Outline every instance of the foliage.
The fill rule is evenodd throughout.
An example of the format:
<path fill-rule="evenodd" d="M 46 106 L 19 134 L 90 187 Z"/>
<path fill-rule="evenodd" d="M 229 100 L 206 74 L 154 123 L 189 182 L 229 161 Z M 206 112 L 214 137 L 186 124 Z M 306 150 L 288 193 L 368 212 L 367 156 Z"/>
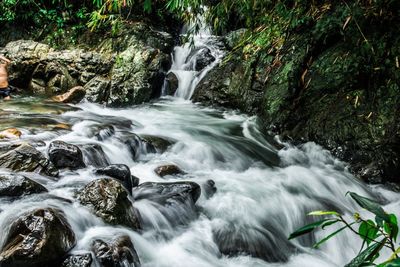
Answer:
<path fill-rule="evenodd" d="M 346 265 L 347 267 L 366 266 L 376 266 L 375 262 L 379 256 L 379 253 L 384 249 L 389 249 L 392 253 L 391 257 L 384 262 L 378 265 L 379 267 L 400 266 L 400 259 L 398 256 L 400 249 L 397 245 L 397 239 L 399 231 L 397 217 L 393 214 L 386 213 L 382 207 L 375 201 L 352 192 L 348 193 L 358 205 L 371 213 L 375 216 L 374 220 L 364 218 L 358 213 L 354 214 L 352 222 L 348 222 L 342 215 L 335 211 L 315 211 L 308 214 L 312 216 L 323 216 L 325 218 L 304 226 L 292 233 L 289 237 L 290 240 L 311 232 L 319 227 L 323 229 L 332 225 L 339 225 L 339 228 L 321 240 L 314 244 L 313 248 L 317 248 L 328 240 L 344 230 L 349 230 L 358 236 L 363 241 L 358 255 Z"/>

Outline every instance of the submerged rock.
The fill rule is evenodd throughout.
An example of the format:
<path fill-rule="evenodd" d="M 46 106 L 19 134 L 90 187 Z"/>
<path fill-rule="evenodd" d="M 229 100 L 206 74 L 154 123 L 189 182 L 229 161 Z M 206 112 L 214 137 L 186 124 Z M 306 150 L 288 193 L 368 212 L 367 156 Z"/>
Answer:
<path fill-rule="evenodd" d="M 0 174 L 0 197 L 18 197 L 38 193 L 47 192 L 47 189 L 42 185 L 20 174 L 9 173 L 7 174 Z"/>
<path fill-rule="evenodd" d="M 123 141 L 126 145 L 131 153 L 132 157 L 132 159 L 136 160 L 140 155 L 140 154 L 151 153 L 156 153 L 157 151 L 155 147 L 150 143 L 135 134 L 129 134 L 129 135 L 122 137 Z"/>
<path fill-rule="evenodd" d="M 58 168 L 66 168 L 77 169 L 85 167 L 83 160 L 83 156 L 82 152 L 78 146 L 61 141 L 54 141 L 50 143 L 48 150 L 49 160 Z"/>
<path fill-rule="evenodd" d="M 76 244 L 75 236 L 70 226 L 61 211 L 50 208 L 39 209 L 26 213 L 13 222 L 5 240 L 5 244 L 0 253 L 0 265 L 3 267 L 11 267 L 18 266 L 31 267 L 56 266 L 70 249 Z"/>
<path fill-rule="evenodd" d="M 92 256 L 90 253 L 85 253 L 87 254 L 77 254 L 71 255 L 66 258 L 61 265 L 61 267 L 91 267 L 91 265 L 93 261 Z"/>
<path fill-rule="evenodd" d="M 22 132 L 16 128 L 9 128 L 0 132 L 0 139 L 15 139 L 20 138 L 20 137 L 22 134 Z"/>
<path fill-rule="evenodd" d="M 168 219 L 171 224 L 186 224 L 197 217 L 195 203 L 200 196 L 201 192 L 200 186 L 193 182 L 158 183 L 152 182 L 141 183 L 137 188 L 133 188 L 133 196 L 135 200 L 145 199 L 155 204 L 154 206 Z"/>
<path fill-rule="evenodd" d="M 168 148 L 169 147 L 175 143 L 175 140 L 170 139 L 170 138 L 152 135 L 140 135 L 141 138 L 146 142 L 155 148 L 157 152 L 161 153 L 165 152 Z"/>
<path fill-rule="evenodd" d="M 97 167 L 104 167 L 110 164 L 105 153 L 100 144 L 85 144 L 81 146 L 83 155 L 84 161 L 87 165 Z"/>
<path fill-rule="evenodd" d="M 158 176 L 163 177 L 169 175 L 174 175 L 185 174 L 185 172 L 180 169 L 177 165 L 171 164 L 167 164 L 169 165 L 164 165 L 157 167 L 154 171 Z"/>
<path fill-rule="evenodd" d="M 207 199 L 212 197 L 217 191 L 217 189 L 214 181 L 210 179 L 211 180 L 207 180 L 202 186 L 204 194 Z"/>
<path fill-rule="evenodd" d="M 139 267 L 141 266 L 139 258 L 133 244 L 128 236 L 121 236 L 116 238 L 110 242 L 106 242 L 102 240 L 98 239 L 94 240 L 92 244 L 92 249 L 101 267 L 121 267 L 130 266 Z"/>
<path fill-rule="evenodd" d="M 116 179 L 121 182 L 128 191 L 129 192 L 131 192 L 132 188 L 134 185 L 134 178 L 131 174 L 130 170 L 128 166 L 124 164 L 113 164 L 106 167 L 97 169 L 95 171 L 96 174 L 102 175 L 106 175 Z"/>
<path fill-rule="evenodd" d="M 80 102 L 85 96 L 86 92 L 84 88 L 80 86 L 78 86 L 71 88 L 69 91 L 61 95 L 59 95 L 55 96 L 51 99 L 57 102 L 67 103 L 71 103 L 75 104 Z"/>
<path fill-rule="evenodd" d="M 120 182 L 113 179 L 102 178 L 92 181 L 77 193 L 77 197 L 81 204 L 87 206 L 92 209 L 95 214 L 100 217 L 106 222 L 113 225 L 124 225 L 138 231 L 141 228 L 140 223 L 140 214 L 132 204 L 128 197 L 129 193 Z"/>
<path fill-rule="evenodd" d="M 23 143 L 14 149 L 5 153 L 0 155 L 0 167 L 7 168 L 17 171 L 35 172 L 46 175 L 51 176 L 58 177 L 58 171 L 52 163 L 39 151 L 27 143 Z"/>

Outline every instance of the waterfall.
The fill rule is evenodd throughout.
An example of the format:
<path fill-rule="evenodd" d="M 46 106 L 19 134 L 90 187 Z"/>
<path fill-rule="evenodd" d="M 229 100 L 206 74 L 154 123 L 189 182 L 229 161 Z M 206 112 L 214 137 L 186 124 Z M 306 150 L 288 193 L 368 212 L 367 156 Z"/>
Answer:
<path fill-rule="evenodd" d="M 195 35 L 191 37 L 192 39 L 182 45 L 174 47 L 172 58 L 173 63 L 170 72 L 174 73 L 178 79 L 179 83 L 178 88 L 175 93 L 175 97 L 186 99 L 190 99 L 197 85 L 208 72 L 221 61 L 224 54 L 220 47 L 221 47 L 221 43 L 218 39 L 218 37 L 212 35 L 211 30 L 204 22 L 204 20 L 200 18 L 200 30 Z M 182 28 L 181 36 L 185 36 L 193 26 L 189 25 Z M 203 64 L 201 67 L 198 61 L 206 59 L 205 56 L 213 60 L 208 64 Z"/>

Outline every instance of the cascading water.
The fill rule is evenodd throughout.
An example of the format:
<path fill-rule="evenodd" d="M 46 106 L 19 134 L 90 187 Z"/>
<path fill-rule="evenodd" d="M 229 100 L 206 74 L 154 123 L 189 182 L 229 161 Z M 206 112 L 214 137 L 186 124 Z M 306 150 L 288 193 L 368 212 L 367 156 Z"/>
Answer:
<path fill-rule="evenodd" d="M 1 198 L 0 228 L 0 246 L 3 247 L 10 224 L 23 213 L 37 207 L 54 207 L 63 211 L 75 234 L 78 241 L 71 253 L 89 252 L 94 239 L 111 240 L 117 236 L 126 235 L 131 237 L 143 267 L 186 267 L 325 266 L 342 266 L 358 253 L 357 249 L 361 242 L 350 233 L 345 233 L 332 239 L 318 250 L 309 249 L 315 239 L 310 237 L 292 241 L 286 240 L 290 233 L 310 220 L 305 214 L 312 210 L 329 209 L 339 210 L 349 216 L 358 207 L 345 196 L 347 191 L 353 191 L 365 196 L 385 198 L 388 212 L 399 212 L 399 195 L 379 187 L 369 187 L 358 181 L 346 170 L 346 166 L 320 147 L 312 143 L 296 147 L 274 141 L 272 137 L 261 134 L 256 117 L 250 117 L 231 111 L 224 111 L 198 106 L 182 98 L 189 99 L 198 80 L 215 62 L 199 73 L 193 73 L 192 61 L 187 61 L 192 50 L 185 46 L 176 48 L 172 70 L 177 74 L 180 82 L 176 95 L 180 98 L 165 98 L 153 103 L 126 109 L 112 109 L 89 103 L 78 104 L 75 109 L 63 113 L 58 111 L 69 108 L 63 105 L 53 106 L 31 98 L 16 100 L 1 107 L 9 114 L 5 123 L 12 123 L 13 118 L 19 119 L 23 142 L 45 142 L 46 146 L 39 147 L 44 153 L 52 140 L 61 140 L 83 147 L 88 144 L 100 146 L 105 154 L 97 161 L 89 151 L 84 155 L 89 167 L 74 171 L 62 170 L 59 179 L 51 179 L 35 174 L 25 174 L 46 186 L 49 192 L 13 199 Z M 194 207 L 193 203 L 170 202 L 164 206 L 155 201 L 151 191 L 145 193 L 133 190 L 133 204 L 140 212 L 143 222 L 142 231 L 138 232 L 123 226 L 112 226 L 104 222 L 76 200 L 75 191 L 92 181 L 102 177 L 93 173 L 94 167 L 89 165 L 95 161 L 127 165 L 140 182 L 164 182 L 193 181 L 202 186 L 202 194 Z M 158 136 L 171 141 L 171 145 L 165 152 L 150 150 L 137 136 Z M 176 176 L 159 177 L 153 170 L 158 166 L 172 163 L 177 165 L 185 172 Z M 209 46 L 208 37 L 195 37 L 198 47 L 205 45 L 218 59 L 222 53 Z M 44 128 L 37 124 L 41 119 L 47 123 L 72 125 L 71 130 Z M 137 144 L 134 153 L 128 140 Z M 321 238 L 326 233 L 318 232 L 315 238 Z M 121 261 L 120 266 L 134 266 Z M 33 108 L 38 102 L 42 110 Z M 96 259 L 91 266 L 100 266 Z M 210 188 L 215 182 L 216 192 Z"/>
<path fill-rule="evenodd" d="M 200 19 L 201 26 L 199 32 L 194 36 L 192 41 L 179 46 L 175 47 L 173 54 L 173 63 L 170 71 L 174 73 L 177 76 L 179 84 L 174 96 L 185 99 L 190 99 L 197 85 L 206 74 L 210 70 L 220 61 L 223 56 L 223 52 L 220 48 L 221 44 L 217 37 L 213 36 L 209 27 L 205 25 L 204 21 Z M 199 63 L 206 55 L 211 62 L 210 64 L 203 66 Z M 190 26 L 182 28 L 182 35 L 185 35 L 190 27 Z"/>

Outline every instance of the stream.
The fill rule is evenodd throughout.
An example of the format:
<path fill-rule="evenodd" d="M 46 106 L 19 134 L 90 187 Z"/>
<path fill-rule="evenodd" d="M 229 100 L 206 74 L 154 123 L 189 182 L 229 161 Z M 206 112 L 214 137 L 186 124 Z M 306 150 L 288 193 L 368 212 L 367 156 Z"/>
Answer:
<path fill-rule="evenodd" d="M 257 117 L 248 116 L 235 111 L 205 107 L 190 101 L 190 97 L 198 82 L 224 55 L 218 48 L 218 42 L 203 31 L 195 40 L 194 48 L 187 44 L 174 50 L 172 70 L 179 79 L 179 87 L 174 96 L 164 96 L 152 102 L 128 108 L 109 108 L 96 104 L 85 102 L 75 105 L 69 105 L 47 102 L 35 97 L 17 97 L 11 102 L 1 103 L 1 128 L 16 127 L 22 131 L 21 141 L 43 144 L 37 148 L 45 154 L 51 141 L 60 140 L 83 147 L 90 145 L 100 146 L 105 155 L 85 151 L 84 159 L 88 167 L 74 171 L 62 170 L 58 179 L 52 179 L 36 174 L 26 174 L 45 186 L 52 197 L 45 197 L 41 194 L 30 195 L 17 200 L 0 199 L 0 226 L 3 230 L 0 234 L 0 246 L 4 246 L 5 239 L 10 223 L 27 210 L 39 207 L 54 207 L 63 211 L 77 238 L 77 245 L 72 249 L 71 254 L 90 251 L 90 244 L 95 239 L 110 240 L 119 235 L 126 235 L 131 238 L 143 267 L 191 267 L 326 266 L 342 266 L 347 263 L 357 254 L 361 243 L 352 232 L 345 232 L 329 241 L 318 250 L 311 249 L 312 244 L 334 230 L 334 228 L 288 242 L 289 234 L 313 219 L 307 213 L 314 210 L 333 209 L 344 213 L 349 219 L 358 206 L 345 194 L 349 191 L 381 200 L 386 210 L 395 213 L 399 211 L 400 198 L 398 194 L 377 186 L 368 186 L 359 181 L 348 172 L 346 164 L 334 158 L 330 153 L 314 143 L 307 143 L 297 147 L 281 142 L 278 137 L 269 135 L 261 130 Z M 140 179 L 140 184 L 146 182 L 164 182 L 193 181 L 201 186 L 202 193 L 195 206 L 189 205 L 162 207 L 150 199 L 136 197 L 134 188 L 131 200 L 143 219 L 143 228 L 141 232 L 134 231 L 126 227 L 108 225 L 75 199 L 75 192 L 90 182 L 101 177 L 93 172 L 97 165 L 103 166 L 108 164 L 126 164 L 133 175 Z M 165 151 L 153 151 L 142 142 L 134 156 L 125 141 L 128 136 L 154 136 L 169 140 L 171 144 Z M 196 57 L 192 49 L 207 48 L 216 59 L 202 71 L 194 71 Z M 185 172 L 178 175 L 158 176 L 153 170 L 162 164 L 175 164 Z M 210 192 L 210 187 L 215 183 L 216 192 Z M 95 260 L 91 266 L 101 266 Z M 134 266 L 122 262 L 120 266 Z"/>

